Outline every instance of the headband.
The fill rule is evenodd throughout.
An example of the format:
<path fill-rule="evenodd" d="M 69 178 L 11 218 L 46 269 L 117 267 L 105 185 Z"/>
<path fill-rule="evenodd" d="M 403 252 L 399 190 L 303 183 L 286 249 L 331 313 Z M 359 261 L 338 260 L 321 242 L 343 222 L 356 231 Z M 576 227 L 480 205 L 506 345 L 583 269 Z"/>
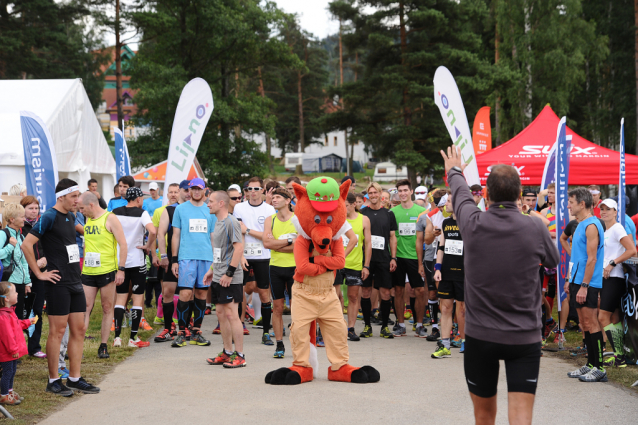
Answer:
<path fill-rule="evenodd" d="M 599 190 L 591 189 L 589 191 L 592 195 L 596 195 L 602 193 Z"/>
<path fill-rule="evenodd" d="M 64 196 L 71 193 L 75 191 L 79 191 L 79 186 L 75 185 L 66 189 L 56 192 L 56 199 L 60 197 Z"/>
<path fill-rule="evenodd" d="M 6 298 L 5 295 L 0 295 L 0 298 Z"/>

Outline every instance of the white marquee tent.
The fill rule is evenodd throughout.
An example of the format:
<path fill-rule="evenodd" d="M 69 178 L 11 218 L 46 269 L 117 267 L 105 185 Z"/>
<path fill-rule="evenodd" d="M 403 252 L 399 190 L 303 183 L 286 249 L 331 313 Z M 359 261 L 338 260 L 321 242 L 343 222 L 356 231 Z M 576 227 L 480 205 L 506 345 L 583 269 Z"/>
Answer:
<path fill-rule="evenodd" d="M 10 187 L 17 183 L 26 184 L 25 168 L 22 137 L 19 115 L 19 111 L 30 111 L 39 116 L 47 126 L 54 143 L 59 173 L 59 178 L 70 178 L 77 181 L 82 191 L 87 190 L 87 182 L 91 178 L 98 180 L 100 192 L 106 200 L 111 199 L 115 180 L 115 162 L 80 78 L 66 80 L 0 80 L 0 193 L 9 191 Z"/>

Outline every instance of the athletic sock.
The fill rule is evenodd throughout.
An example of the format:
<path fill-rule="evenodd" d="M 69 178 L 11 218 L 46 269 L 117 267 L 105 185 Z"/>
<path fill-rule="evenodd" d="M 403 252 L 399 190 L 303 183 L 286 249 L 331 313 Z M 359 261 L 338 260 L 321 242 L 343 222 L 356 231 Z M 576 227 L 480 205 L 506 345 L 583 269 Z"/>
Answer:
<path fill-rule="evenodd" d="M 199 329 L 200 329 L 203 321 L 206 308 L 206 299 L 199 299 L 195 298 L 194 301 L 195 309 L 194 322 L 193 327 Z"/>
<path fill-rule="evenodd" d="M 174 306 L 173 302 L 167 302 L 169 303 L 164 302 L 162 304 L 165 316 L 165 320 L 164 323 L 165 329 L 169 330 L 169 332 L 172 328 L 172 319 L 174 312 Z"/>
<path fill-rule="evenodd" d="M 277 342 L 276 340 L 277 345 L 277 349 L 283 349 L 284 347 L 283 341 L 282 340 L 278 340 Z"/>
<path fill-rule="evenodd" d="M 394 310 L 395 317 L 395 321 L 398 321 L 398 315 L 397 310 L 395 306 L 395 300 L 394 296 L 391 296 L 390 301 L 391 299 L 391 306 L 395 307 Z"/>
<path fill-rule="evenodd" d="M 593 355 L 591 349 L 592 345 L 593 345 L 591 340 L 590 333 L 589 331 L 585 331 L 583 332 L 584 336 L 584 340 L 583 338 L 584 346 L 585 346 L 587 350 L 588 360 L 588 364 L 593 367 Z"/>
<path fill-rule="evenodd" d="M 190 315 L 190 303 L 179 300 L 177 304 L 177 309 L 178 323 L 179 331 L 184 332 L 187 327 L 190 321 L 189 319 Z"/>
<path fill-rule="evenodd" d="M 399 325 L 401 328 L 405 328 L 405 323 L 399 323 Z"/>
<path fill-rule="evenodd" d="M 258 293 L 254 292 L 251 297 L 252 297 L 252 304 L 255 314 L 254 320 L 256 321 L 262 317 L 261 310 L 261 301 Z"/>
<path fill-rule="evenodd" d="M 114 308 L 114 318 L 115 322 L 114 326 L 115 330 L 115 338 L 116 338 L 120 337 L 123 318 L 124 318 L 125 309 L 124 306 L 120 305 L 116 305 Z"/>
<path fill-rule="evenodd" d="M 416 298 L 410 297 L 410 310 L 412 311 L 413 315 L 413 317 L 416 312 Z"/>
<path fill-rule="evenodd" d="M 371 326 L 371 313 L 372 315 L 371 306 L 371 299 L 369 298 L 363 298 L 362 296 L 361 301 L 361 308 L 364 320 L 364 324 L 367 326 Z"/>
<path fill-rule="evenodd" d="M 435 300 L 433 301 L 429 301 L 429 303 L 432 303 L 431 320 L 432 325 L 436 327 L 438 327 L 438 323 L 439 305 L 439 300 Z"/>
<path fill-rule="evenodd" d="M 243 323 L 244 322 L 241 312 L 242 314 L 242 303 L 238 303 L 238 314 L 241 322 Z"/>
<path fill-rule="evenodd" d="M 623 326 L 621 322 L 614 324 L 615 332 L 613 332 L 615 349 L 615 353 L 618 357 L 624 354 L 624 331 Z"/>
<path fill-rule="evenodd" d="M 190 318 L 193 317 L 194 313 L 196 312 L 195 305 L 195 301 L 194 299 L 189 301 L 189 310 L 188 321 L 190 324 Z"/>
<path fill-rule="evenodd" d="M 449 351 L 450 347 L 450 338 L 442 338 L 441 340 L 444 347 L 448 349 Z"/>
<path fill-rule="evenodd" d="M 392 302 L 391 300 L 381 300 L 380 305 L 380 309 L 382 325 L 382 329 L 388 326 L 388 324 Z"/>
<path fill-rule="evenodd" d="M 130 339 L 134 340 L 136 339 L 143 311 L 142 307 L 136 306 L 131 307 L 131 322 Z"/>
<path fill-rule="evenodd" d="M 589 362 L 599 369 L 603 368 L 602 358 L 603 359 L 602 351 L 603 341 L 603 335 L 601 331 L 599 331 L 594 333 L 590 333 L 590 339 L 592 343 L 592 349 L 593 359 Z"/>
<path fill-rule="evenodd" d="M 211 303 L 206 303 L 206 308 L 208 308 L 206 309 L 211 308 L 212 303 L 211 305 Z"/>
<path fill-rule="evenodd" d="M 165 317 L 164 316 L 163 307 L 163 294 L 160 294 L 157 303 L 157 310 L 156 317 L 161 318 Z"/>
<path fill-rule="evenodd" d="M 264 334 L 268 333 L 270 328 L 271 320 L 272 307 L 270 302 L 265 302 L 267 303 L 262 303 L 261 308 L 263 331 Z"/>

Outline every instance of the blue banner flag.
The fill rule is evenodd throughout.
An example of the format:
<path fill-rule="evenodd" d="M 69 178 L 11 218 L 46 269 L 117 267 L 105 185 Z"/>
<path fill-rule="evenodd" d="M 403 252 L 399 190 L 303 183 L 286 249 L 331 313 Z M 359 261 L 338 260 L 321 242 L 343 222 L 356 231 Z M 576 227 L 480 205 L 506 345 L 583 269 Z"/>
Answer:
<path fill-rule="evenodd" d="M 114 128 L 115 142 L 115 151 L 116 173 L 116 178 L 119 182 L 120 177 L 124 176 L 131 175 L 130 159 L 127 147 L 127 145 L 122 132 L 119 128 Z"/>
<path fill-rule="evenodd" d="M 626 209 L 625 200 L 625 149 L 624 126 L 624 118 L 621 119 L 620 142 L 620 162 L 619 181 L 617 211 L 617 220 L 624 228 L 625 224 Z"/>
<path fill-rule="evenodd" d="M 42 120 L 38 116 L 31 112 L 25 111 L 20 111 L 20 117 L 25 163 L 25 168 L 27 188 L 27 194 L 36 197 L 40 204 L 40 211 L 43 212 L 55 205 L 56 201 L 56 197 L 55 188 L 58 182 L 58 174 L 57 161 L 53 141 L 47 127 Z"/>
<path fill-rule="evenodd" d="M 561 245 L 560 238 L 569 220 L 568 201 L 568 188 L 569 166 L 572 136 L 566 136 L 566 116 L 560 120 L 557 131 L 556 152 L 555 179 L 556 187 L 556 240 L 558 249 L 560 256 L 560 262 L 558 268 L 558 275 L 557 284 L 559 296 L 558 310 L 561 311 L 561 304 L 566 298 L 566 294 L 564 290 L 565 281 L 568 279 L 570 256 Z"/>

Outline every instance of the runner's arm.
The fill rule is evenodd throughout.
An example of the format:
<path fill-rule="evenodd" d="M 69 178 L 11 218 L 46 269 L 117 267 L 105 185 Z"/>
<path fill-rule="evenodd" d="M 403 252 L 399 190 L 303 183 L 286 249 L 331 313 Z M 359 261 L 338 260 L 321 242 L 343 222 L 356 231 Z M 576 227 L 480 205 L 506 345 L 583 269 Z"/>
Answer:
<path fill-rule="evenodd" d="M 352 229 L 350 229 L 344 234 L 349 238 L 349 242 L 345 250 L 345 256 L 346 258 L 355 247 L 358 242 L 356 234 Z"/>
<path fill-rule="evenodd" d="M 444 255 L 444 249 L 438 249 L 438 247 L 445 247 L 445 238 L 443 234 L 441 234 L 438 243 L 436 259 L 436 263 L 438 264 L 442 264 L 442 262 Z"/>
<path fill-rule="evenodd" d="M 150 221 L 149 223 L 147 223 L 145 227 L 148 232 L 148 238 L 147 243 L 145 247 L 148 249 L 152 259 L 156 258 L 156 252 L 154 248 L 155 247 L 156 235 L 157 234 L 156 230 L 154 226 Z"/>
<path fill-rule="evenodd" d="M 364 265 L 367 269 L 370 265 L 372 255 L 371 236 L 371 226 L 369 218 L 367 216 L 363 216 L 364 245 L 365 260 Z"/>
<path fill-rule="evenodd" d="M 83 226 L 80 224 L 76 224 L 75 227 L 75 231 L 81 235 L 84 235 L 84 226 Z"/>
<path fill-rule="evenodd" d="M 396 258 L 397 248 L 397 240 L 396 235 L 394 231 L 390 231 L 390 248 L 391 258 Z"/>
<path fill-rule="evenodd" d="M 597 251 L 599 240 L 598 230 L 596 226 L 591 224 L 586 228 L 587 246 L 587 254 L 588 258 L 586 264 L 583 279 L 583 283 L 590 283 L 594 272 L 597 259 Z"/>
<path fill-rule="evenodd" d="M 423 232 L 418 232 L 417 230 L 416 239 L 416 246 L 415 244 L 417 254 L 418 264 L 421 265 L 423 264 L 423 242 L 424 238 L 423 236 Z"/>
<path fill-rule="evenodd" d="M 541 262 L 542 265 L 547 268 L 555 268 L 559 263 L 560 258 L 558 250 L 555 239 L 551 236 L 549 232 L 544 230 L 548 228 L 536 220 L 535 224 L 538 228 L 537 233 L 541 235 L 543 245 L 544 257 Z"/>
<path fill-rule="evenodd" d="M 424 239 L 423 237 L 423 242 L 428 245 L 432 244 L 435 238 L 434 231 L 434 227 L 432 222 L 428 217 L 427 222 L 427 224 L 425 230 Z"/>
<path fill-rule="evenodd" d="M 172 246 L 172 256 L 174 257 L 178 257 L 180 241 L 180 229 L 176 227 L 173 227 Z"/>
<path fill-rule="evenodd" d="M 284 248 L 288 248 L 287 240 L 280 240 L 274 239 L 274 236 L 272 234 L 272 217 L 267 217 L 264 224 L 263 241 L 264 248 L 274 250 L 280 252 L 292 252 L 292 248 L 288 251 L 283 251 Z M 252 230 L 251 233 L 252 236 Z"/>
<path fill-rule="evenodd" d="M 117 263 L 121 266 L 126 264 L 126 261 L 128 252 L 128 248 L 125 236 L 123 229 L 119 220 L 115 214 L 109 214 L 106 221 L 107 230 L 111 232 L 114 236 L 120 248 L 119 263 Z"/>
<path fill-rule="evenodd" d="M 567 253 L 567 254 L 571 256 L 571 248 L 568 241 L 569 237 L 564 233 L 560 236 L 560 242 L 563 248 Z"/>
<path fill-rule="evenodd" d="M 534 210 L 530 210 L 529 213 L 530 216 L 540 219 L 546 227 L 548 227 L 550 223 L 546 216 L 545 216 Z"/>
<path fill-rule="evenodd" d="M 625 249 L 625 252 L 619 257 L 614 260 L 615 263 L 618 264 L 622 263 L 632 257 L 636 255 L 636 247 L 633 242 L 633 238 L 629 235 L 628 235 L 620 239 L 620 242 Z"/>
<path fill-rule="evenodd" d="M 158 235 L 157 233 L 157 238 L 160 255 L 166 255 L 167 253 L 166 235 L 168 230 L 169 220 L 168 212 L 164 209 L 161 214 L 160 219 L 159 225 L 157 229 Z"/>

